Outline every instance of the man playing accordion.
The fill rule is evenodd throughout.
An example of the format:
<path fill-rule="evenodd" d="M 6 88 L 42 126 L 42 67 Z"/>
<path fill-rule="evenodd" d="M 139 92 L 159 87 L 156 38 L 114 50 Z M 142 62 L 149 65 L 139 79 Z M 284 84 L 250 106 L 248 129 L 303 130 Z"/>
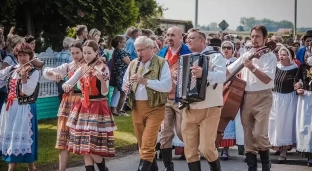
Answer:
<path fill-rule="evenodd" d="M 182 114 L 182 135 L 185 147 L 185 155 L 188 165 L 190 171 L 201 171 L 200 160 L 200 156 L 199 152 L 207 159 L 212 171 L 221 171 L 220 162 L 218 158 L 218 152 L 215 143 L 217 135 L 217 130 L 221 113 L 221 108 L 223 105 L 223 84 L 226 79 L 226 62 L 223 56 L 219 53 L 210 54 L 207 82 L 208 86 L 206 88 L 206 96 L 204 101 L 191 103 L 188 108 L 184 108 Z M 197 52 L 202 54 L 210 50 L 205 44 L 206 36 L 205 34 L 196 29 L 192 29 L 188 31 L 187 43 L 190 49 L 193 53 Z M 202 78 L 202 74 L 203 68 L 199 66 L 195 65 L 191 68 L 192 77 Z"/>

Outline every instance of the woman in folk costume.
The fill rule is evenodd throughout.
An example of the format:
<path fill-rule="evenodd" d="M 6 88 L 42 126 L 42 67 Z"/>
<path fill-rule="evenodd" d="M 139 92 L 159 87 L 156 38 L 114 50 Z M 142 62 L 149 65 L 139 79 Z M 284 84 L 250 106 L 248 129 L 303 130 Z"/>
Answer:
<path fill-rule="evenodd" d="M 98 55 L 98 44 L 92 40 L 88 40 L 84 43 L 83 50 L 83 56 L 86 64 L 79 68 L 71 78 L 62 85 L 65 92 L 69 92 L 77 82 L 79 87 L 82 92 L 82 98 L 76 102 L 71 111 L 67 122 L 67 126 L 70 127 L 70 136 L 67 149 L 72 153 L 84 155 L 84 158 L 86 171 L 94 171 L 94 162 L 96 163 L 100 171 L 108 171 L 105 162 L 104 157 L 114 157 L 115 155 L 113 131 L 117 129 L 112 115 L 108 106 L 107 98 L 109 83 L 109 69 L 100 59 Z"/>
<path fill-rule="evenodd" d="M 7 84 L 8 96 L 2 108 L 0 119 L 0 150 L 2 153 L 2 160 L 9 163 L 8 171 L 14 171 L 17 163 L 28 163 L 28 169 L 32 171 L 36 170 L 34 163 L 38 158 L 38 131 L 37 114 L 36 101 L 39 89 L 39 72 L 28 62 L 33 59 L 34 53 L 30 45 L 25 43 L 20 43 L 14 49 L 14 54 L 17 58 L 19 64 L 15 66 L 10 66 L 0 71 L 0 77 L 7 75 Z"/>
<path fill-rule="evenodd" d="M 275 84 L 273 91 L 273 102 L 272 107 L 270 112 L 269 123 L 269 138 L 272 148 L 277 151 L 280 151 L 280 155 L 278 159 L 278 163 L 285 163 L 286 160 L 287 150 L 292 148 L 296 142 L 296 128 L 295 124 L 296 120 L 297 97 L 296 93 L 293 88 L 293 81 L 296 74 L 298 70 L 298 66 L 294 61 L 295 57 L 295 53 L 291 48 L 287 48 L 283 46 L 278 52 L 279 60 L 276 71 Z"/>
<path fill-rule="evenodd" d="M 226 127 L 223 138 L 220 143 L 219 147 L 223 147 L 222 152 L 221 150 L 221 155 L 220 159 L 224 160 L 228 160 L 229 159 L 228 148 L 236 145 L 235 128 L 235 121 L 230 121 Z M 235 49 L 235 48 L 234 44 L 230 41 L 224 41 L 221 45 L 221 52 L 224 56 L 226 60 L 226 66 L 228 66 L 236 60 L 237 58 L 233 56 Z"/>
<path fill-rule="evenodd" d="M 69 128 L 66 124 L 71 110 L 76 101 L 81 98 L 81 91 L 75 86 L 68 94 L 64 94 L 59 108 L 58 115 L 57 139 L 55 148 L 60 150 L 59 153 L 59 171 L 65 171 L 69 155 L 67 148 L 67 144 L 69 137 Z M 71 78 L 75 72 L 84 62 L 82 55 L 82 45 L 81 41 L 76 41 L 70 46 L 71 56 L 74 60 L 70 63 L 65 63 L 55 68 L 45 68 L 43 72 L 43 76 L 47 79 L 54 80 L 58 82 L 64 77 Z"/>
<path fill-rule="evenodd" d="M 308 166 L 312 166 L 312 56 L 308 56 L 305 62 L 300 65 L 299 69 L 295 78 L 295 89 L 298 95 L 298 99 L 296 117 L 296 127 L 297 151 L 301 152 L 304 157 L 308 158 Z"/>

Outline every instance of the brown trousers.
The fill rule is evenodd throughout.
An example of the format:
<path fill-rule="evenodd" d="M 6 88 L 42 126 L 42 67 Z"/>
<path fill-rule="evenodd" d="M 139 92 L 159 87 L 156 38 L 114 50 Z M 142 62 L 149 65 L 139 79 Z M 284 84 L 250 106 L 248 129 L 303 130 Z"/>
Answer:
<path fill-rule="evenodd" d="M 152 162 L 155 156 L 156 152 L 155 150 L 157 138 L 161 123 L 163 121 L 164 117 L 165 109 L 165 105 L 160 106 L 152 108 L 151 109 L 148 105 L 148 101 L 135 101 L 135 104 L 132 111 L 132 119 L 134 127 L 135 135 L 137 139 L 139 148 L 140 158 L 144 160 Z"/>
<path fill-rule="evenodd" d="M 218 157 L 218 153 L 217 149 L 215 145 L 215 141 L 217 136 L 217 130 L 220 119 L 221 111 L 221 107 L 210 107 L 212 108 L 200 109 L 184 109 L 182 115 L 182 133 L 184 144 L 184 150 L 186 159 L 188 163 L 200 161 L 200 153 L 210 162 L 216 161 Z"/>
<path fill-rule="evenodd" d="M 249 92 L 245 92 L 244 101 L 241 112 L 241 119 L 244 131 L 244 141 L 245 153 L 250 152 L 257 154 L 259 150 L 260 152 L 269 149 L 270 145 L 268 135 L 269 116 L 272 103 L 272 90 L 263 90 L 261 91 Z"/>
<path fill-rule="evenodd" d="M 161 149 L 172 148 L 172 141 L 175 135 L 174 133 L 174 129 L 176 129 L 176 133 L 180 140 L 182 141 L 181 125 L 182 119 L 182 113 L 180 109 L 178 109 L 178 103 L 168 99 L 166 104 L 165 115 L 164 119 L 161 125 L 160 143 L 161 145 L 160 147 Z"/>

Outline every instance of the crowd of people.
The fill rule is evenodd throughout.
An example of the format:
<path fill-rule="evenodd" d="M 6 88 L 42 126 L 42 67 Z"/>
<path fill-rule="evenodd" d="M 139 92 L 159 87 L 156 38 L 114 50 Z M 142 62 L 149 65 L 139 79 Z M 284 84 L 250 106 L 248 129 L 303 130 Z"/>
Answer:
<path fill-rule="evenodd" d="M 1 108 L 0 121 L 0 150 L 3 161 L 8 162 L 8 171 L 14 171 L 18 163 L 27 163 L 30 171 L 37 170 L 34 163 L 38 158 L 38 129 L 36 103 L 39 88 L 39 78 L 42 76 L 58 84 L 60 105 L 57 115 L 58 119 L 56 144 L 55 148 L 59 150 L 59 171 L 66 171 L 69 153 L 83 155 L 86 171 L 94 171 L 96 164 L 100 171 L 108 171 L 104 157 L 115 157 L 114 140 L 114 132 L 118 127 L 114 120 L 114 116 L 131 116 L 140 155 L 138 171 L 158 171 L 157 157 L 163 160 L 166 171 L 174 171 L 173 151 L 187 162 L 190 171 L 201 171 L 200 157 L 204 157 L 208 162 L 212 171 L 221 171 L 220 160 L 230 160 L 229 148 L 238 145 L 239 154 L 246 156 L 245 160 L 249 171 L 257 171 L 257 154 L 261 155 L 262 171 L 269 171 L 271 167 L 270 149 L 274 150 L 279 157 L 278 164 L 287 163 L 287 153 L 293 148 L 304 157 L 308 159 L 308 166 L 312 166 L 312 55 L 312 30 L 308 31 L 300 40 L 283 40 L 282 36 L 276 34 L 269 38 L 265 26 L 255 26 L 247 37 L 239 39 L 225 31 L 208 35 L 198 29 L 193 28 L 184 33 L 181 28 L 174 26 L 159 35 L 148 29 L 128 28 L 124 34 L 109 39 L 106 43 L 113 52 L 110 56 L 102 45 L 101 32 L 95 28 L 90 30 L 85 25 L 78 25 L 76 31 L 76 39 L 67 37 L 63 41 L 63 50 L 57 55 L 57 68 L 43 67 L 44 63 L 37 58 L 34 52 L 36 38 L 32 36 L 23 37 L 13 34 L 13 28 L 6 38 L 0 29 L 1 64 L 0 77 L 0 104 Z M 208 72 L 206 96 L 205 101 L 192 103 L 186 108 L 180 110 L 176 96 L 179 56 L 194 53 L 204 54 L 214 52 L 210 57 Z M 227 125 L 221 143 L 216 146 L 215 141 L 223 103 L 223 84 L 228 76 L 234 73 L 243 64 L 243 69 L 236 75 L 247 83 L 241 107 L 235 119 Z M 259 59 L 248 59 L 269 42 L 276 42 L 276 48 L 271 52 L 261 55 Z M 202 78 L 202 66 L 195 65 L 190 68 L 193 77 Z M 110 86 L 115 88 L 109 104 L 108 97 Z M 131 112 L 127 114 L 122 108 L 125 102 Z"/>

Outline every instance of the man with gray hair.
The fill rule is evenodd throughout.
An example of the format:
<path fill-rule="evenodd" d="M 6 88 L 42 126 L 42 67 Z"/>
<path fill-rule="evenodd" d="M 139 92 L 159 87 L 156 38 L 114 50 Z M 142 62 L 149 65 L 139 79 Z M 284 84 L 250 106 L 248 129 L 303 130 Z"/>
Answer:
<path fill-rule="evenodd" d="M 165 59 L 160 57 L 153 53 L 153 41 L 149 38 L 145 36 L 139 36 L 134 43 L 135 50 L 138 56 L 139 57 L 131 61 L 124 76 L 123 89 L 127 95 L 129 92 L 129 97 L 127 104 L 132 110 L 132 119 L 140 153 L 140 162 L 138 171 L 159 171 L 155 157 L 156 152 L 155 149 L 158 135 L 158 131 L 165 115 L 165 105 L 167 101 L 168 93 L 171 89 L 172 84 L 169 66 Z"/>

